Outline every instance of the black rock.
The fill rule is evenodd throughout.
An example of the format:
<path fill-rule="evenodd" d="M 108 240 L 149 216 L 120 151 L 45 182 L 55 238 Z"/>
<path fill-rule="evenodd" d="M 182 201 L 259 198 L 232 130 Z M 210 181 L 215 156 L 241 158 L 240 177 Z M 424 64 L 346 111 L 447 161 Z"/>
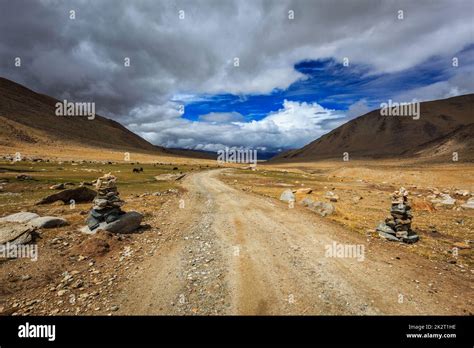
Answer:
<path fill-rule="evenodd" d="M 64 202 L 65 204 L 69 204 L 73 199 L 75 203 L 84 202 L 92 202 L 96 196 L 97 192 L 86 187 L 77 187 L 79 188 L 68 189 L 52 195 L 46 197 L 37 203 L 35 203 L 39 205 L 52 203 L 60 200 Z"/>
<path fill-rule="evenodd" d="M 414 243 L 418 241 L 419 240 L 419 236 L 416 234 L 412 234 L 414 235 L 408 235 L 408 237 L 405 237 L 401 240 L 403 240 L 403 242 L 411 244 L 412 243 Z"/>

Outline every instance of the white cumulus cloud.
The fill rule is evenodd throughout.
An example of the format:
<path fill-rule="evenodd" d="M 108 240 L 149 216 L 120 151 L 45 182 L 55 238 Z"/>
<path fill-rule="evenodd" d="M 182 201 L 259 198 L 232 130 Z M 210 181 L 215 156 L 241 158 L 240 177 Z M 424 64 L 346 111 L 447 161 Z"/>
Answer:
<path fill-rule="evenodd" d="M 226 118 L 238 117 L 238 113 L 221 114 L 217 113 L 202 116 L 206 122 L 191 121 L 180 117 L 169 118 L 164 121 L 153 121 L 153 115 L 147 115 L 148 122 L 134 123 L 129 127 L 151 142 L 170 147 L 180 147 L 216 151 L 226 146 L 246 147 L 274 151 L 281 148 L 297 148 L 306 144 L 344 122 L 345 116 L 342 112 L 325 108 L 318 104 L 285 100 L 280 110 L 269 114 L 260 120 L 254 120 L 247 122 L 219 122 Z"/>

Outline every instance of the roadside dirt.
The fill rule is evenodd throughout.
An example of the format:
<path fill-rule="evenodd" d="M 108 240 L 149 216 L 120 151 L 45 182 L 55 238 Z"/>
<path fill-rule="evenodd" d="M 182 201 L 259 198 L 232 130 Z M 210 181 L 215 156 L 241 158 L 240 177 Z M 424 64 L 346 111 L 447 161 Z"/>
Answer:
<path fill-rule="evenodd" d="M 183 180 L 183 185 L 187 192 L 176 209 L 170 209 L 164 218 L 176 227 L 152 257 L 146 259 L 138 270 L 116 290 L 111 301 L 121 307 L 115 314 L 179 314 L 183 315 L 224 314 L 274 315 L 281 314 L 310 314 L 327 315 L 350 314 L 466 314 L 474 314 L 472 274 L 463 274 L 453 271 L 450 265 L 427 259 L 412 253 L 404 245 L 355 234 L 297 205 L 292 208 L 281 202 L 233 188 L 219 180 L 221 169 L 191 174 Z M 363 257 L 328 257 L 325 250 L 334 243 L 364 247 Z"/>

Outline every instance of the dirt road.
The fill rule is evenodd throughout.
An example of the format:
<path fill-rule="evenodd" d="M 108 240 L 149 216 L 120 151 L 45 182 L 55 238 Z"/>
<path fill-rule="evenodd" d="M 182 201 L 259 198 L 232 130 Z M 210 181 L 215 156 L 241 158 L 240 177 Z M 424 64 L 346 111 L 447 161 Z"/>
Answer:
<path fill-rule="evenodd" d="M 181 202 L 181 207 L 168 207 L 170 212 L 168 217 L 174 236 L 124 285 L 115 301 L 121 305 L 118 314 L 248 314 L 265 315 L 288 314 L 312 314 L 327 315 L 350 314 L 473 314 L 471 275 L 455 273 L 447 267 L 411 253 L 405 245 L 373 239 L 347 231 L 297 204 L 291 209 L 287 204 L 232 188 L 219 180 L 220 170 L 192 174 L 182 183 L 188 191 Z M 340 244 L 363 248 L 364 253 L 345 257 L 329 257 L 327 247 Z"/>

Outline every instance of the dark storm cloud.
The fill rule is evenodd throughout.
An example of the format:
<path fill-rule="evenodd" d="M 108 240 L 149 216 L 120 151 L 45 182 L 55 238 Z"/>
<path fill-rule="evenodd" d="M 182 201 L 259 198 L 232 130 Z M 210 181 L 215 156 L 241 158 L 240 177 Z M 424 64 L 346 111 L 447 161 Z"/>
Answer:
<path fill-rule="evenodd" d="M 170 146 L 210 146 L 241 141 L 243 132 L 261 132 L 247 135 L 249 145 L 256 145 L 258 141 L 267 141 L 266 146 L 279 147 L 302 139 L 291 137 L 291 131 L 280 118 L 276 127 L 269 122 L 252 126 L 213 124 L 209 122 L 190 122 L 181 118 L 175 95 L 187 95 L 191 98 L 204 94 L 227 93 L 239 95 L 269 93 L 276 88 L 284 89 L 305 76 L 294 69 L 294 64 L 305 59 L 333 58 L 339 60 L 348 56 L 352 62 L 368 65 L 372 73 L 401 71 L 419 64 L 433 56 L 450 56 L 472 42 L 472 2 L 466 1 L 348 1 L 257 1 L 158 1 L 84 0 L 68 1 L 46 0 L 0 0 L 0 75 L 57 98 L 95 102 L 99 113 L 119 120 L 151 141 Z M 316 123 L 308 136 L 314 137 L 328 129 Z M 451 88 L 448 81 L 444 86 L 428 88 L 430 94 Z M 21 68 L 14 67 L 14 57 L 22 58 Z M 397 20 L 397 10 L 404 10 L 404 21 Z M 131 59 L 131 67 L 123 67 L 126 56 Z M 289 10 L 294 11 L 294 21 L 288 18 Z M 71 9 L 75 11 L 76 19 L 69 19 Z M 239 58 L 239 68 L 233 65 L 235 56 Z M 213 115 L 214 119 L 226 119 L 226 115 Z M 180 10 L 184 11 L 185 19 L 179 19 Z M 463 78 L 451 79 L 463 84 Z"/>

